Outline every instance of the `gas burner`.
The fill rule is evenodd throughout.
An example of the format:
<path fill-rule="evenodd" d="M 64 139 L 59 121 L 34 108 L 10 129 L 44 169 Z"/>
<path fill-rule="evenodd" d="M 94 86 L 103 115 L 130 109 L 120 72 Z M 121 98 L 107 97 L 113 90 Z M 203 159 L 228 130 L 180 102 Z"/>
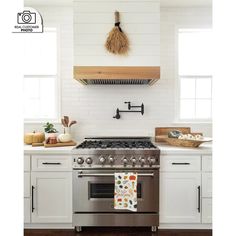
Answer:
<path fill-rule="evenodd" d="M 76 149 L 152 149 L 154 148 L 155 150 L 156 146 L 147 138 L 119 138 L 121 139 L 115 138 L 102 138 L 104 139 L 92 140 L 86 140 L 76 147 Z"/>

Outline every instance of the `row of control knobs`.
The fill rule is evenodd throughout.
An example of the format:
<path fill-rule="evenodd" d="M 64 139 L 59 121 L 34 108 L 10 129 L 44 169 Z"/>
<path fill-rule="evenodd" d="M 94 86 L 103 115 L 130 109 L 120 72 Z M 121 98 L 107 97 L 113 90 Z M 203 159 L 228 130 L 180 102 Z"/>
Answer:
<path fill-rule="evenodd" d="M 122 161 L 125 167 L 129 162 L 129 160 L 132 164 L 133 165 L 137 164 L 137 159 L 134 157 L 132 157 L 129 159 L 123 156 Z M 151 166 L 151 165 L 155 164 L 156 160 L 154 157 L 148 157 L 147 159 L 149 165 Z M 146 159 L 144 157 L 140 157 L 138 160 L 138 162 L 142 165 L 144 165 L 146 161 Z M 102 156 L 100 156 L 99 159 L 99 161 L 102 165 L 106 163 L 106 158 Z M 91 163 L 92 165 L 93 161 L 91 157 L 89 157 L 85 159 L 85 162 L 90 165 Z M 77 160 L 78 165 L 79 164 L 83 164 L 84 163 L 84 159 L 83 157 L 79 157 Z M 109 156 L 108 159 L 109 164 L 113 164 L 115 160 L 113 157 Z"/>

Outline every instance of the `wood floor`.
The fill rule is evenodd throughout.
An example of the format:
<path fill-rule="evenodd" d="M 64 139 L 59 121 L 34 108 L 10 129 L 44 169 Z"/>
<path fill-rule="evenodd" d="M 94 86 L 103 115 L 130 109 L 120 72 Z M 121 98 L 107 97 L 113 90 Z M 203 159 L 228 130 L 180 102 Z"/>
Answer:
<path fill-rule="evenodd" d="M 82 232 L 78 233 L 77 233 L 73 230 L 62 230 L 56 229 L 56 230 L 34 229 L 25 229 L 24 232 L 24 236 L 99 236 L 103 235 L 108 236 L 153 236 L 155 235 L 160 236 L 212 236 L 212 231 L 210 230 L 157 230 L 159 231 L 155 233 L 151 233 L 150 228 L 100 228 L 95 227 L 93 228 L 88 228 L 84 227 Z"/>

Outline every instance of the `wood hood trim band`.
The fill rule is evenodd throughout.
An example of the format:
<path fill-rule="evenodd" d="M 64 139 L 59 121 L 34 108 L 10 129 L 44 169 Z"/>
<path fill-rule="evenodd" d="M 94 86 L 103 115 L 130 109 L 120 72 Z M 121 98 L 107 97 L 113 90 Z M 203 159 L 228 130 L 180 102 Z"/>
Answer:
<path fill-rule="evenodd" d="M 81 83 L 85 85 L 90 84 L 116 84 L 117 80 L 122 82 L 119 84 L 146 84 L 153 85 L 160 77 L 160 66 L 154 66 L 151 67 L 147 66 L 115 66 L 117 67 L 111 66 L 74 66 L 74 79 L 78 80 Z M 116 81 L 113 83 L 108 83 L 111 81 Z M 90 83 L 91 80 L 94 83 Z"/>

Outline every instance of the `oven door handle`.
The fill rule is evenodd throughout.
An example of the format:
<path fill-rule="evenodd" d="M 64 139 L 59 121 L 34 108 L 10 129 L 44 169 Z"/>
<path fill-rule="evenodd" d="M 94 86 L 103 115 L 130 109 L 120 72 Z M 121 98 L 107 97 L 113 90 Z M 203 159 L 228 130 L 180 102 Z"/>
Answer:
<path fill-rule="evenodd" d="M 89 174 L 85 173 L 80 173 L 79 172 L 78 177 L 103 177 L 103 176 L 105 177 L 114 176 L 114 173 L 93 173 Z M 137 175 L 141 177 L 154 177 L 154 173 L 138 173 Z"/>

